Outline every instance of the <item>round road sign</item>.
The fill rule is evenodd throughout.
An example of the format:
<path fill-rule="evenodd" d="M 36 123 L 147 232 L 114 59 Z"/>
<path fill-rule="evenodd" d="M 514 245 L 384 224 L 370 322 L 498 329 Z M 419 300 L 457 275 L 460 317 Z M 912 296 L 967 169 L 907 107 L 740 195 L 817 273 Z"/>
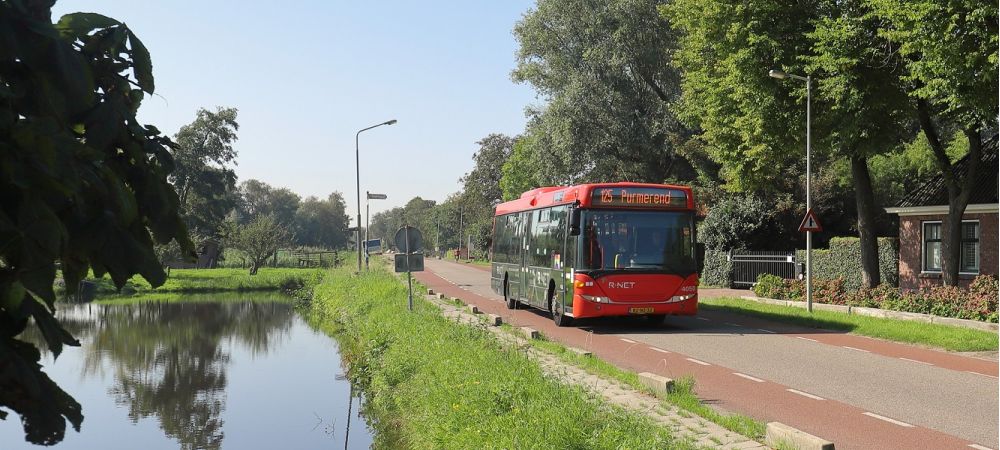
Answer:
<path fill-rule="evenodd" d="M 417 228 L 410 226 L 403 226 L 394 234 L 394 242 L 398 251 L 412 253 L 420 251 L 422 247 L 422 234 Z"/>

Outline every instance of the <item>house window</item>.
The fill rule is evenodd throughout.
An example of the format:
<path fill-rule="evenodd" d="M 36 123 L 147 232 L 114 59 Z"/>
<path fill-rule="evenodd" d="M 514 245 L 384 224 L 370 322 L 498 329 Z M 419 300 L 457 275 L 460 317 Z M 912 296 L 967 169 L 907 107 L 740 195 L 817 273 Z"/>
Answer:
<path fill-rule="evenodd" d="M 979 273 L 979 221 L 968 221 L 962 223 L 961 250 L 961 257 L 960 272 L 971 273 Z"/>
<path fill-rule="evenodd" d="M 941 251 L 942 247 L 941 238 L 941 230 L 942 226 L 941 222 L 923 222 L 923 271 L 928 272 L 941 272 Z"/>
<path fill-rule="evenodd" d="M 979 273 L 979 236 L 980 230 L 978 221 L 963 221 L 961 234 L 960 273 Z M 942 265 L 942 222 L 923 222 L 923 272 L 940 272 Z"/>

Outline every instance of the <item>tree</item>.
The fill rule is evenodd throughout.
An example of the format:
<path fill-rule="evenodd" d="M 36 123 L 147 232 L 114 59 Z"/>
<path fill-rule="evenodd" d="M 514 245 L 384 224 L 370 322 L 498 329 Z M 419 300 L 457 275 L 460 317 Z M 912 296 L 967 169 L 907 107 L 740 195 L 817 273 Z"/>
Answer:
<path fill-rule="evenodd" d="M 67 420 L 78 431 L 82 421 L 81 406 L 41 371 L 39 350 L 18 338 L 31 318 L 41 331 L 48 349 L 58 357 L 63 345 L 80 345 L 54 317 L 55 301 L 53 286 L 58 261 L 69 294 L 91 269 L 98 277 L 108 273 L 119 288 L 136 273 L 156 287 L 166 279 L 152 245 L 176 240 L 189 256 L 194 251 L 180 216 L 178 197 L 166 177 L 175 166 L 169 150 L 174 144 L 153 126 L 140 124 L 135 115 L 144 97 L 154 92 L 151 56 L 129 27 L 113 19 L 94 13 L 67 14 L 54 25 L 51 19 L 51 1 L 34 0 L 0 0 L 0 168 L 0 301 L 0 407 L 19 413 L 28 442 L 50 445 L 63 440 Z M 0 408 L 0 420 L 10 413 Z"/>
<path fill-rule="evenodd" d="M 515 145 L 515 139 L 501 134 L 491 134 L 476 143 L 481 148 L 472 156 L 475 164 L 472 170 L 459 179 L 463 184 L 462 202 L 465 228 L 466 234 L 472 237 L 476 248 L 485 249 L 490 247 L 492 236 L 492 226 L 495 206 L 501 202 L 504 196 L 501 186 L 504 165 L 511 158 Z"/>
<path fill-rule="evenodd" d="M 656 13 L 658 1 L 615 0 L 604 2 L 577 0 L 541 0 L 515 26 L 514 33 L 520 45 L 517 65 L 512 74 L 514 81 L 530 83 L 548 102 L 544 107 L 531 109 L 525 144 L 538 160 L 539 181 L 545 184 L 559 184 L 589 181 L 621 180 L 659 182 L 669 178 L 690 180 L 697 176 L 689 162 L 676 151 L 690 136 L 690 131 L 675 118 L 672 108 L 680 93 L 678 71 L 670 62 L 675 35 L 670 24 Z"/>
<path fill-rule="evenodd" d="M 269 258 L 276 254 L 277 250 L 281 247 L 289 244 L 293 238 L 286 227 L 279 223 L 273 215 L 262 215 L 245 224 L 240 224 L 233 222 L 227 222 L 224 226 L 224 234 L 223 241 L 225 245 L 240 251 L 246 255 L 250 262 L 250 275 L 255 275 L 260 267 L 264 265 Z"/>
<path fill-rule="evenodd" d="M 995 5 L 973 0 L 955 0 L 935 1 L 869 0 L 875 18 L 881 21 L 880 35 L 889 40 L 902 57 L 903 80 L 909 83 L 908 94 L 916 101 L 916 118 L 933 152 L 935 162 L 944 180 L 949 200 L 948 213 L 943 223 L 942 256 L 942 278 L 945 285 L 957 285 L 961 250 L 961 220 L 975 184 L 983 150 L 983 134 L 990 129 L 994 130 L 998 113 L 998 13 Z M 963 133 L 968 143 L 968 159 L 963 172 L 955 168 L 949 158 L 944 137 L 953 130 Z"/>
<path fill-rule="evenodd" d="M 178 192 L 185 221 L 189 229 L 202 236 L 215 236 L 226 215 L 236 204 L 236 174 L 228 164 L 234 164 L 237 153 L 232 146 L 239 128 L 237 121 L 237 109 L 217 107 L 215 113 L 202 108 L 197 111 L 197 117 L 192 123 L 182 126 L 175 136 L 177 146 L 173 152 L 176 167 L 170 178 Z"/>
<path fill-rule="evenodd" d="M 267 215 L 273 215 L 280 225 L 291 226 L 294 221 L 295 215 L 300 203 L 300 197 L 287 188 L 276 188 L 257 180 L 251 179 L 240 183 L 239 192 L 241 200 L 239 208 L 242 223 L 247 223 L 260 216 Z"/>
<path fill-rule="evenodd" d="M 338 192 L 334 192 L 324 201 L 311 196 L 302 201 L 295 213 L 295 241 L 298 245 L 322 247 L 333 249 L 344 248 L 348 244 L 347 233 L 349 218 L 343 196 Z"/>
<path fill-rule="evenodd" d="M 513 149 L 509 158 L 501 167 L 500 187 L 503 201 L 509 201 L 520 197 L 522 193 L 540 186 L 541 182 L 538 178 L 538 166 L 530 147 L 526 140 L 536 138 L 533 136 L 520 138 L 515 141 Z"/>
<path fill-rule="evenodd" d="M 864 284 L 869 287 L 879 284 L 874 194 L 867 160 L 873 155 L 887 152 L 906 142 L 912 134 L 909 104 L 894 61 L 897 57 L 878 31 L 878 22 L 870 17 L 863 1 L 798 3 L 790 7 L 787 3 L 772 1 L 735 4 L 714 0 L 679 0 L 662 11 L 683 34 L 676 64 L 683 69 L 683 97 L 679 110 L 686 121 L 702 130 L 701 136 L 714 160 L 722 164 L 722 174 L 734 191 L 799 192 L 798 177 L 788 177 L 787 173 L 802 173 L 801 154 L 787 149 L 804 147 L 803 105 L 806 95 L 804 83 L 780 83 L 768 77 L 768 69 L 779 68 L 792 73 L 810 74 L 817 83 L 813 93 L 813 167 L 845 158 L 850 163 L 861 242 Z"/>

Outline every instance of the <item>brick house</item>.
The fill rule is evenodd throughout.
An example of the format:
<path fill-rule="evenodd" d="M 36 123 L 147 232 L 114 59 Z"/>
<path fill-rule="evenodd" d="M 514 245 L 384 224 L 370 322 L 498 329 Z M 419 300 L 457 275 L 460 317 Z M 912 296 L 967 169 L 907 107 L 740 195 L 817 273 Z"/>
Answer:
<path fill-rule="evenodd" d="M 941 174 L 922 185 L 908 195 L 895 207 L 886 208 L 886 212 L 899 215 L 899 286 L 904 292 L 941 284 L 943 222 L 947 215 L 948 205 L 948 193 Z M 984 143 L 982 159 L 974 189 L 962 220 L 962 245 L 960 267 L 960 286 L 967 287 L 975 275 L 984 274 L 998 275 L 998 184 L 997 138 L 995 137 Z M 956 171 L 963 175 L 968 156 L 955 163 Z"/>

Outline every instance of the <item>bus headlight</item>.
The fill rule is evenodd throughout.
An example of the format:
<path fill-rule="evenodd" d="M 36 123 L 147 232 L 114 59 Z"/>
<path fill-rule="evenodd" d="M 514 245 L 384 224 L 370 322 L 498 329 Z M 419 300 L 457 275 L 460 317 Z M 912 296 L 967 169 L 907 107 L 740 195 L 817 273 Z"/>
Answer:
<path fill-rule="evenodd" d="M 668 303 L 671 303 L 684 301 L 689 300 L 695 297 L 697 295 L 695 294 L 688 294 L 686 295 L 676 295 L 672 297 L 668 300 Z"/>
<path fill-rule="evenodd" d="M 597 303 L 610 303 L 610 298 L 605 296 L 597 296 L 585 295 L 581 294 L 580 296 L 585 300 Z"/>

